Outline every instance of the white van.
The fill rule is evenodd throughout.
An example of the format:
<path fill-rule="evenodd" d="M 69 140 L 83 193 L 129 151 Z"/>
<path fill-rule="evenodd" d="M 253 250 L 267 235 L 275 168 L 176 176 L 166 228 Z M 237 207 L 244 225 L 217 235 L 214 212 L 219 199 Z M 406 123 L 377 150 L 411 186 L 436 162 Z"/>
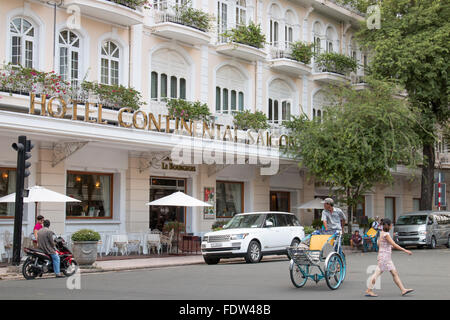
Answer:
<path fill-rule="evenodd" d="M 225 258 L 244 257 L 247 263 L 258 263 L 264 255 L 279 254 L 287 254 L 287 247 L 298 244 L 305 236 L 303 228 L 294 214 L 285 212 L 256 212 L 254 213 L 244 213 L 235 215 L 223 228 L 223 230 L 206 233 L 202 239 L 201 249 L 204 260 L 208 264 L 217 264 L 221 258 Z"/>
<path fill-rule="evenodd" d="M 427 246 L 430 248 L 434 248 L 438 245 L 446 245 L 450 248 L 450 211 L 419 211 L 401 215 L 397 220 L 394 226 L 394 239 L 399 245 L 404 246 L 414 245 L 420 247 Z"/>

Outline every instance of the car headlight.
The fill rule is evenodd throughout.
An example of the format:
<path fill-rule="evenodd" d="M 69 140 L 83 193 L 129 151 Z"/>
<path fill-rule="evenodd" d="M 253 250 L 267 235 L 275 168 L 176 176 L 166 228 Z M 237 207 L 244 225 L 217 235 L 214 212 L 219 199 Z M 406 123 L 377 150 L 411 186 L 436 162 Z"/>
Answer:
<path fill-rule="evenodd" d="M 208 236 L 204 236 L 202 240 L 202 242 L 208 242 Z"/>
<path fill-rule="evenodd" d="M 419 235 L 424 236 L 426 236 L 427 232 L 428 231 L 419 231 Z"/>
<path fill-rule="evenodd" d="M 235 234 L 230 236 L 230 240 L 240 240 L 245 239 L 245 238 L 248 234 L 249 233 L 244 233 L 242 234 Z"/>

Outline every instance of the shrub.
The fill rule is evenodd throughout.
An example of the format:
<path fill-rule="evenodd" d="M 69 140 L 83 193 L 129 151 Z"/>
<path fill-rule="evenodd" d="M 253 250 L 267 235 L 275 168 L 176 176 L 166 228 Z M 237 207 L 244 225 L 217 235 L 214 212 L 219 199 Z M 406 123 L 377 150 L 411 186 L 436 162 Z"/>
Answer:
<path fill-rule="evenodd" d="M 336 53 L 328 52 L 329 53 L 324 53 L 317 55 L 316 60 L 317 66 L 324 72 L 331 72 L 340 74 L 345 75 L 349 74 L 351 72 L 356 72 L 357 68 L 357 64 L 356 60 L 352 58 L 345 55 Z"/>
<path fill-rule="evenodd" d="M 72 241 L 99 241 L 101 238 L 99 233 L 89 229 L 82 229 L 72 234 Z"/>
<path fill-rule="evenodd" d="M 309 64 L 314 54 L 313 51 L 314 44 L 307 44 L 300 41 L 299 41 L 292 43 L 290 48 L 291 50 L 291 54 L 292 58 L 300 62 L 307 64 Z"/>
<path fill-rule="evenodd" d="M 306 236 L 314 232 L 315 230 L 315 228 L 311 226 L 305 226 L 304 229 L 305 236 Z"/>
<path fill-rule="evenodd" d="M 109 85 L 101 84 L 94 82 L 83 81 L 81 85 L 82 90 L 97 95 L 101 103 L 105 106 L 109 106 L 118 108 L 121 107 L 126 107 L 130 108 L 134 110 L 138 110 L 141 105 L 147 104 L 142 100 L 142 96 L 140 92 L 135 90 L 132 88 L 128 88 L 122 85 Z"/>
<path fill-rule="evenodd" d="M 211 29 L 212 22 L 214 18 L 209 14 L 201 10 L 191 7 L 190 1 L 180 5 L 176 5 L 174 8 L 177 16 L 181 21 L 189 26 L 193 27 L 202 31 L 207 32 Z"/>
<path fill-rule="evenodd" d="M 316 229 L 320 229 L 323 225 L 323 221 L 320 220 L 322 219 L 315 219 L 314 221 L 313 219 L 312 226 L 312 227 Z"/>
<path fill-rule="evenodd" d="M 228 222 L 226 221 L 217 221 L 212 225 L 211 229 L 214 231 L 222 230 L 224 225 Z"/>
<path fill-rule="evenodd" d="M 199 120 L 209 122 L 211 115 L 208 105 L 202 103 L 198 101 L 194 102 L 190 102 L 182 99 L 170 99 L 167 104 L 168 111 L 170 116 L 178 118 L 181 118 L 185 120 Z"/>
<path fill-rule="evenodd" d="M 230 41 L 247 45 L 260 49 L 263 48 L 266 40 L 265 35 L 262 33 L 261 26 L 251 22 L 247 26 L 243 25 L 240 25 L 233 29 L 222 34 L 222 36 L 229 38 Z"/>
<path fill-rule="evenodd" d="M 186 231 L 185 230 L 185 226 L 183 223 L 176 221 L 169 221 L 165 223 L 163 227 L 163 232 L 170 232 L 172 228 L 173 230 L 174 228 L 174 233 L 178 233 Z"/>
<path fill-rule="evenodd" d="M 342 244 L 348 246 L 350 245 L 351 234 L 347 233 L 344 233 L 342 237 Z"/>
<path fill-rule="evenodd" d="M 248 110 L 243 111 L 233 112 L 234 118 L 233 123 L 237 129 L 243 130 L 254 129 L 254 130 L 267 129 L 269 128 L 268 120 L 266 116 L 263 112 L 259 111 L 253 113 Z"/>

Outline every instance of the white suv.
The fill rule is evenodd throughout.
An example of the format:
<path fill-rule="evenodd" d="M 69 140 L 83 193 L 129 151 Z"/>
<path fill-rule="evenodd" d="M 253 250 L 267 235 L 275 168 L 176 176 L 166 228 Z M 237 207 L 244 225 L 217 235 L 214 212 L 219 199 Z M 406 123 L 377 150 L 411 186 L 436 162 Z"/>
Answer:
<path fill-rule="evenodd" d="M 298 245 L 304 237 L 304 230 L 297 218 L 294 214 L 285 212 L 257 212 L 253 213 L 244 213 L 235 215 L 223 228 L 223 230 L 206 233 L 203 237 L 201 247 L 203 258 L 207 264 L 217 264 L 221 258 L 225 258 L 244 257 L 247 263 L 256 263 L 260 261 L 263 255 L 282 254 L 287 254 L 287 247 L 293 245 Z"/>

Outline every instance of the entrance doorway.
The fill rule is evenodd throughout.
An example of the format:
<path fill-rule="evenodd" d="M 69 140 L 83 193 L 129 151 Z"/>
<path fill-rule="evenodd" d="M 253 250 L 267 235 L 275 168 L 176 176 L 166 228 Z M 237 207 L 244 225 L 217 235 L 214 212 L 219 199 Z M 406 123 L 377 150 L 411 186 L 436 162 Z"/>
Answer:
<path fill-rule="evenodd" d="M 157 229 L 163 231 L 164 223 L 171 221 L 176 221 L 185 224 L 185 207 L 163 206 L 150 206 L 149 211 L 149 226 L 151 230 Z M 178 191 L 186 193 L 186 179 L 167 178 L 151 177 L 150 182 L 150 202 L 164 197 Z"/>
<path fill-rule="evenodd" d="M 270 211 L 275 211 L 290 212 L 290 192 L 272 191 L 270 193 Z"/>

